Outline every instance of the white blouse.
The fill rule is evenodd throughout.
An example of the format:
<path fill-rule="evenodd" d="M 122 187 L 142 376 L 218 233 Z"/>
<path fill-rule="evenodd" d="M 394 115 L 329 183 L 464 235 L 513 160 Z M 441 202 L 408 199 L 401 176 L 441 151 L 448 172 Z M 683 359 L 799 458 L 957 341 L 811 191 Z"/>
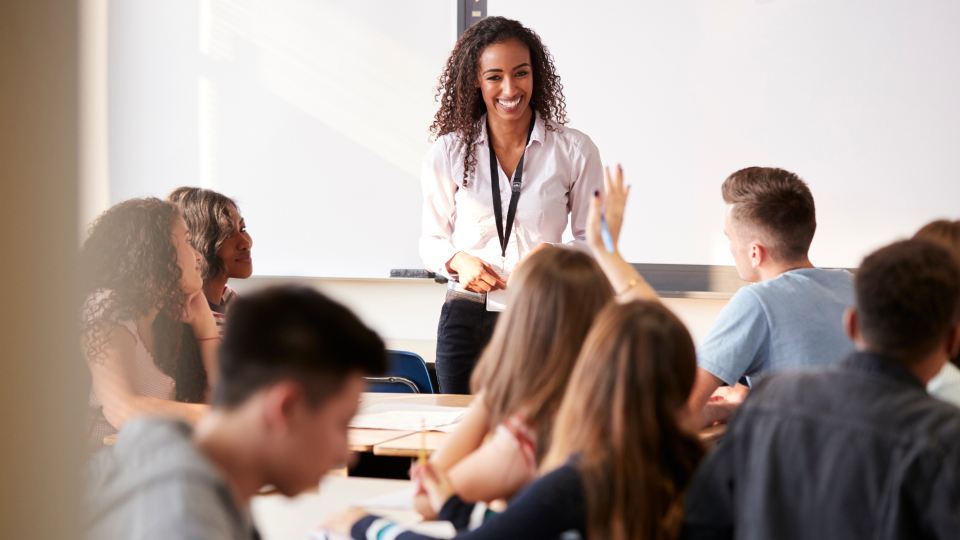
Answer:
<path fill-rule="evenodd" d="M 476 167 L 464 186 L 464 149 L 455 133 L 443 135 L 435 142 L 423 162 L 421 180 L 424 200 L 419 251 L 426 268 L 447 275 L 452 273 L 445 265 L 457 252 L 464 251 L 491 264 L 505 278 L 523 256 L 542 243 L 560 243 L 570 215 L 573 238 L 582 242 L 585 238 L 586 221 L 593 191 L 603 189 L 603 171 L 598 149 L 588 136 L 573 128 L 554 126 L 556 130 L 547 130 L 544 120 L 538 114 L 525 154 L 521 193 L 512 232 L 503 260 L 496 225 L 491 190 L 491 178 L 485 116 L 479 120 L 484 127 L 473 144 L 476 151 Z M 499 173 L 504 224 L 511 195 L 510 179 L 500 167 Z"/>

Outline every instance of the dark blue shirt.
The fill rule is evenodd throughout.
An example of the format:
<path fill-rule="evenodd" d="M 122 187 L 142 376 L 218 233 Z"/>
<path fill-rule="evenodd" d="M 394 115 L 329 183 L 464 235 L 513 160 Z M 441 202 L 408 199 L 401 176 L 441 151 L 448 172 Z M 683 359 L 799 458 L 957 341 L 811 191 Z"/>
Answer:
<path fill-rule="evenodd" d="M 474 510 L 474 505 L 463 502 L 456 495 L 447 501 L 439 513 L 439 519 L 449 521 L 461 532 L 455 538 L 465 540 L 498 539 L 519 539 L 544 540 L 585 538 L 586 517 L 582 481 L 579 473 L 573 465 L 568 463 L 539 478 L 516 495 L 503 513 L 489 514 L 480 527 L 471 531 L 464 530 L 468 525 Z M 363 539 L 381 535 L 399 540 L 431 539 L 374 516 L 366 516 L 353 525 L 352 538 Z"/>
<path fill-rule="evenodd" d="M 814 371 L 773 375 L 759 383 L 734 417 L 725 436 L 703 463 L 687 493 L 684 538 L 793 539 L 960 539 L 960 409 L 929 396 L 920 380 L 898 361 L 869 353 L 856 353 L 836 365 Z"/>

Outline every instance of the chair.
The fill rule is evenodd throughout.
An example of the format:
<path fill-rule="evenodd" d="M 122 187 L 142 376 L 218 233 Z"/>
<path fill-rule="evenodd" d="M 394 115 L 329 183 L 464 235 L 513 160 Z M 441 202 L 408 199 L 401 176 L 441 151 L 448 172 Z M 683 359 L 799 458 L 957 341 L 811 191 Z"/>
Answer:
<path fill-rule="evenodd" d="M 388 350 L 389 367 L 387 373 L 380 377 L 367 377 L 368 385 L 367 392 L 406 393 L 435 393 L 425 362 L 422 357 L 412 352 Z"/>

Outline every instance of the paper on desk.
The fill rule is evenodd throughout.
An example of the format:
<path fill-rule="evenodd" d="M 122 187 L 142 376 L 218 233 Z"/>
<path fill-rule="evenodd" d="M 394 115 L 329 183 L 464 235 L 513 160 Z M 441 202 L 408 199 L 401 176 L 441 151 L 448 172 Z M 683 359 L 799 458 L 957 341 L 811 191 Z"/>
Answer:
<path fill-rule="evenodd" d="M 349 427 L 354 428 L 395 430 L 402 431 L 417 431 L 424 429 L 435 431 L 451 431 L 468 410 L 464 407 L 452 407 L 425 405 L 418 405 L 374 404 L 369 407 L 365 407 L 351 420 Z"/>
<path fill-rule="evenodd" d="M 357 506 L 371 510 L 392 510 L 415 511 L 414 504 L 415 486 L 411 483 L 410 485 L 394 491 L 370 497 L 358 502 Z"/>

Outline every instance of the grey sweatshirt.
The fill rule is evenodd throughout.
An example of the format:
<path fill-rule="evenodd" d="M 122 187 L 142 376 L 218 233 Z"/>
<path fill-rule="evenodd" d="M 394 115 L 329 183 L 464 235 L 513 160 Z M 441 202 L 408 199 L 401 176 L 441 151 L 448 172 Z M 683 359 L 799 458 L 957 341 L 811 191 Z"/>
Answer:
<path fill-rule="evenodd" d="M 121 432 L 117 445 L 102 450 L 93 456 L 88 466 L 85 489 L 86 532 L 89 539 L 202 539 L 206 540 L 259 538 L 246 509 L 239 508 L 219 470 L 192 443 L 192 427 L 175 419 L 145 418 L 129 422 Z"/>

